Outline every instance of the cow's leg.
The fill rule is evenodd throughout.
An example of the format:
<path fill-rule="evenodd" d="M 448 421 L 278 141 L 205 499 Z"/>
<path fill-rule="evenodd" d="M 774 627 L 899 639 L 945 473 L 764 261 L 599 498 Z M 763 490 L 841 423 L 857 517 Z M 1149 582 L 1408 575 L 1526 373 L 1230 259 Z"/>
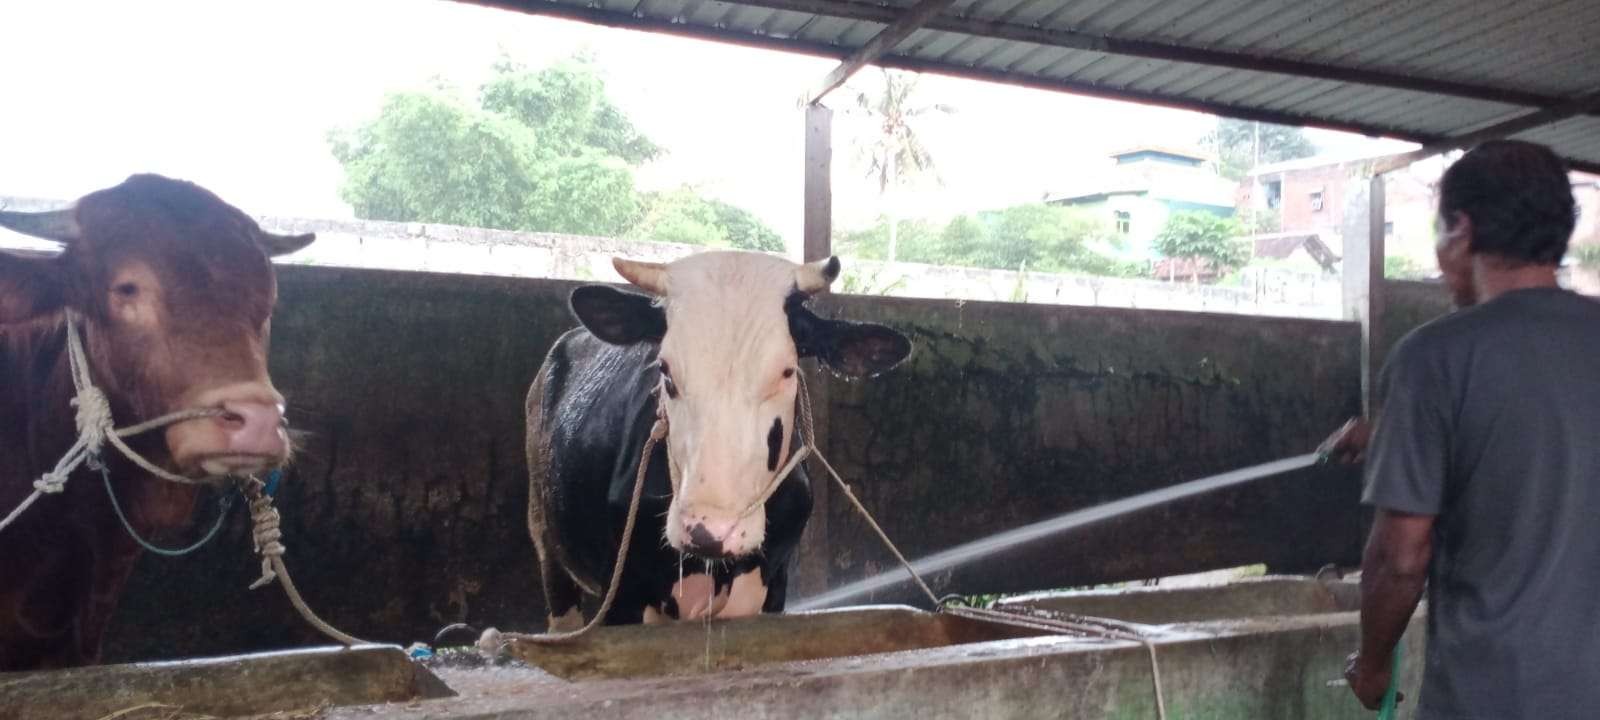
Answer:
<path fill-rule="evenodd" d="M 567 632 L 579 629 L 585 624 L 581 609 L 581 590 L 548 551 L 540 534 L 536 533 L 534 539 L 547 611 L 547 629 L 551 632 Z"/>
<path fill-rule="evenodd" d="M 768 588 L 763 582 L 760 568 L 756 568 L 734 578 L 725 604 L 718 612 L 718 617 L 746 617 L 760 614 L 767 600 Z"/>
<path fill-rule="evenodd" d="M 766 586 L 766 592 L 763 599 L 762 611 L 768 613 L 781 613 L 785 610 L 787 590 L 787 576 L 790 568 L 787 563 L 776 568 L 767 579 Z"/>

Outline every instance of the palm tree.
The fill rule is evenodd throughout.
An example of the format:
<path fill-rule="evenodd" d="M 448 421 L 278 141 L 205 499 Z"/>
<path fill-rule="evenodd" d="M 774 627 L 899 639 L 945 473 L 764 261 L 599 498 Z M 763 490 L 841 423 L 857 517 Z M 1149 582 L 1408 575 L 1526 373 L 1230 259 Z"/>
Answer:
<path fill-rule="evenodd" d="M 944 104 L 918 104 L 916 96 L 918 75 L 880 70 L 884 82 L 880 93 L 857 92 L 855 109 L 849 113 L 866 115 L 878 123 L 878 131 L 873 141 L 863 147 L 867 167 L 866 176 L 878 183 L 888 219 L 888 262 L 896 260 L 898 215 L 896 201 L 897 190 L 907 181 L 926 176 L 940 183 L 931 153 L 922 142 L 915 129 L 924 117 L 934 113 L 953 114 L 956 109 Z"/>

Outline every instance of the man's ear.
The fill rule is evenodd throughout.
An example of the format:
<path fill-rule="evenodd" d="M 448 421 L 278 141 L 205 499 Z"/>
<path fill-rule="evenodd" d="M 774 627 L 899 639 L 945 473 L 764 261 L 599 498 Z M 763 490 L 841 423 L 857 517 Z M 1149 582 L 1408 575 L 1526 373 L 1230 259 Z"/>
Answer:
<path fill-rule="evenodd" d="M 616 345 L 631 345 L 642 341 L 659 342 L 664 336 L 667 329 L 665 311 L 648 296 L 626 292 L 608 286 L 590 285 L 577 288 L 572 292 L 569 305 L 574 315 L 582 325 L 603 342 Z"/>
<path fill-rule="evenodd" d="M 64 307 L 66 300 L 66 286 L 61 265 L 56 258 L 40 258 L 24 257 L 0 252 L 0 325 L 28 322 L 58 311 Z"/>
<path fill-rule="evenodd" d="M 894 368 L 910 356 L 912 348 L 910 340 L 897 331 L 882 325 L 822 319 L 798 302 L 791 301 L 787 308 L 791 333 L 800 357 L 814 357 L 834 371 L 853 377 L 872 377 Z"/>

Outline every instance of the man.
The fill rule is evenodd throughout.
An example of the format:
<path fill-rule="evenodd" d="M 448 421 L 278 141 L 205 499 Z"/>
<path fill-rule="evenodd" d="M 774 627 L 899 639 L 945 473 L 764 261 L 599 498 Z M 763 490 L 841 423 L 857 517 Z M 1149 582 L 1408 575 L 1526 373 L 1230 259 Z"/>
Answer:
<path fill-rule="evenodd" d="M 1559 288 L 1555 274 L 1575 224 L 1574 202 L 1563 163 L 1545 147 L 1497 140 L 1464 155 L 1440 181 L 1440 268 L 1461 310 L 1411 331 L 1391 352 L 1380 380 L 1381 414 L 1367 453 L 1367 486 L 1363 501 L 1377 510 L 1362 567 L 1361 649 L 1351 657 L 1346 674 L 1358 699 L 1376 709 L 1390 679 L 1390 658 L 1426 587 L 1429 595 L 1428 646 L 1419 718 L 1593 718 L 1600 709 L 1600 491 L 1600 330 L 1600 304 Z"/>

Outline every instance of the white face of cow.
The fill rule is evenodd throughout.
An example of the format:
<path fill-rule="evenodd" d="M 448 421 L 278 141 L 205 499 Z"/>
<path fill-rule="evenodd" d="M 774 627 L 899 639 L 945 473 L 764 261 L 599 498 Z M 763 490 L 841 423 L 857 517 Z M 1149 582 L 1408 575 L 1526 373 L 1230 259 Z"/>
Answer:
<path fill-rule="evenodd" d="M 735 558 L 757 551 L 765 538 L 765 512 L 759 500 L 792 454 L 800 358 L 813 355 L 837 371 L 870 376 L 893 367 L 910 354 L 909 341 L 884 326 L 822 320 L 802 306 L 810 294 L 824 289 L 840 272 L 837 259 L 804 265 L 757 253 L 710 252 L 663 265 L 616 260 L 618 271 L 636 286 L 661 299 L 657 301 L 598 286 L 581 287 L 573 296 L 573 309 L 585 326 L 600 339 L 614 344 L 659 341 L 660 401 L 669 421 L 668 447 L 675 491 L 666 520 L 666 540 L 678 550 L 712 558 Z"/>

